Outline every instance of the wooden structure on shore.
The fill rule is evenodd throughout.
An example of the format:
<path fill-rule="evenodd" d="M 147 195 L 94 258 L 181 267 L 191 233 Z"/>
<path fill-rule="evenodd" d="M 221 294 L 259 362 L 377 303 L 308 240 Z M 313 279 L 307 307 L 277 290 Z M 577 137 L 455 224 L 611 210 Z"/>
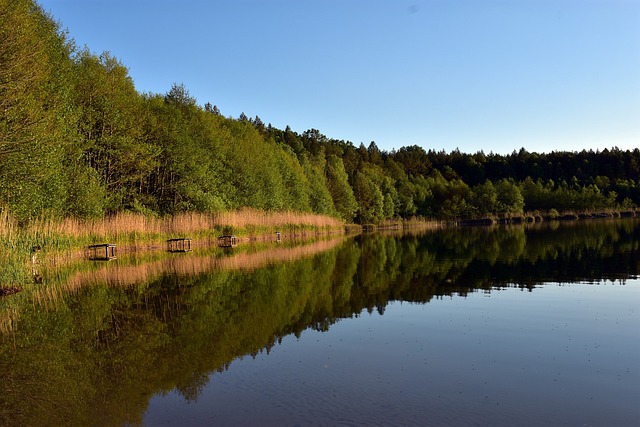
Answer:
<path fill-rule="evenodd" d="M 236 236 L 232 235 L 225 235 L 218 238 L 218 246 L 223 247 L 233 247 L 237 246 L 238 242 L 238 240 Z"/>
<path fill-rule="evenodd" d="M 37 285 L 42 283 L 43 279 L 40 273 L 40 269 L 39 267 L 40 263 L 38 255 L 41 251 L 42 247 L 39 245 L 32 247 L 31 252 L 32 274 L 34 281 Z"/>
<path fill-rule="evenodd" d="M 89 259 L 93 260 L 97 260 L 108 261 L 116 259 L 116 245 L 108 243 L 106 244 L 100 244 L 92 245 L 88 247 L 89 251 Z"/>
<path fill-rule="evenodd" d="M 167 250 L 170 252 L 192 252 L 191 243 L 191 238 L 175 238 L 167 240 Z"/>

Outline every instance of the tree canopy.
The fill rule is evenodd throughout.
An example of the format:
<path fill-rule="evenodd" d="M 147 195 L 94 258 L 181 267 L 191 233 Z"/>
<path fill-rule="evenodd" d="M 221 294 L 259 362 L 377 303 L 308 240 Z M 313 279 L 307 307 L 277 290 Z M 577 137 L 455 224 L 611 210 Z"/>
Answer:
<path fill-rule="evenodd" d="M 207 101 L 202 108 L 183 83 L 176 83 L 164 94 L 137 93 L 127 67 L 107 51 L 97 55 L 86 48 L 78 49 L 56 21 L 32 0 L 0 0 L 0 208 L 7 208 L 23 222 L 44 215 L 94 217 L 126 210 L 162 215 L 188 211 L 215 212 L 247 206 L 266 210 L 293 210 L 331 215 L 349 222 L 378 222 L 386 219 L 415 216 L 444 219 L 457 219 L 517 215 L 527 211 L 615 209 L 632 208 L 640 204 L 640 151 L 613 148 L 600 151 L 530 153 L 523 149 L 508 155 L 435 151 L 413 145 L 389 152 L 379 149 L 375 142 L 357 144 L 324 136 L 317 128 L 297 133 L 287 126 L 283 131 L 243 113 L 237 118 L 223 116 L 218 107 Z"/>

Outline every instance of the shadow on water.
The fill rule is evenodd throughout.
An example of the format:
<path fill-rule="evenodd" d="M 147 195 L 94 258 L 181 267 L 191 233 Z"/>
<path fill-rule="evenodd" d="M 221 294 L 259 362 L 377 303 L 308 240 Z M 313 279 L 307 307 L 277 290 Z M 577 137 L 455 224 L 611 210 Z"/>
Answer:
<path fill-rule="evenodd" d="M 231 254 L 201 253 L 156 256 L 72 270 L 43 272 L 43 284 L 1 302 L 0 370 L 3 380 L 0 389 L 0 425 L 95 425 L 98 419 L 105 425 L 140 424 L 151 396 L 177 390 L 186 400 L 196 400 L 213 372 L 226 370 L 236 358 L 268 351 L 282 338 L 311 328 L 323 331 L 339 320 L 357 316 L 364 310 L 382 313 L 391 301 L 426 303 L 435 298 L 511 286 L 532 290 L 544 282 L 578 282 L 623 281 L 637 277 L 640 269 L 640 224 L 637 220 L 580 222 L 569 225 L 545 224 L 532 226 L 449 229 L 412 234 L 368 234 L 349 239 L 325 240 L 313 244 Z"/>

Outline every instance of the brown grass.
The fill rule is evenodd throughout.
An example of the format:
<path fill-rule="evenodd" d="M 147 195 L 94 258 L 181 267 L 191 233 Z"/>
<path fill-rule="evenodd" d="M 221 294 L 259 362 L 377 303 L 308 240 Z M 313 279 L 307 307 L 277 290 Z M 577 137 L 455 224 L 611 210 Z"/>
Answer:
<path fill-rule="evenodd" d="M 243 228 L 248 226 L 269 227 L 282 227 L 288 225 L 301 225 L 320 228 L 333 227 L 340 227 L 344 224 L 339 220 L 332 217 L 308 213 L 302 213 L 289 211 L 279 212 L 265 212 L 246 208 L 233 212 L 227 212 L 219 214 L 217 218 L 218 225 L 226 225 L 234 227 Z"/>
<path fill-rule="evenodd" d="M 335 218 L 316 214 L 295 212 L 268 212 L 245 208 L 237 211 L 213 214 L 193 213 L 186 213 L 164 217 L 152 217 L 134 213 L 124 212 L 98 220 L 85 220 L 73 218 L 66 218 L 62 220 L 43 219 L 30 223 L 26 231 L 27 234 L 46 236 L 63 236 L 81 240 L 110 239 L 117 241 L 135 239 L 144 236 L 188 235 L 217 230 L 228 227 L 238 230 L 249 228 L 267 229 L 290 226 L 299 226 L 323 229 L 341 227 L 343 223 Z M 5 232 L 5 224 L 0 217 L 0 233 Z"/>
<path fill-rule="evenodd" d="M 422 218 L 413 216 L 413 217 L 406 218 L 402 220 L 402 227 L 405 229 L 415 228 L 428 229 L 436 229 L 441 227 L 447 223 L 445 221 L 429 219 Z"/>
<path fill-rule="evenodd" d="M 0 236 L 4 239 L 10 239 L 15 233 L 14 231 L 16 226 L 16 222 L 7 209 L 0 208 Z"/>

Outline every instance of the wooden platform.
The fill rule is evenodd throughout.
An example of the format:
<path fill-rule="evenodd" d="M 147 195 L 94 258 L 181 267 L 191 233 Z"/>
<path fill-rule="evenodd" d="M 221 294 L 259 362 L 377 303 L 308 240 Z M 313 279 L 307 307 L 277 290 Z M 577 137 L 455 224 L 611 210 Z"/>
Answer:
<path fill-rule="evenodd" d="M 192 252 L 191 243 L 191 238 L 175 238 L 167 240 L 167 250 L 170 252 Z"/>
<path fill-rule="evenodd" d="M 238 239 L 233 235 L 226 235 L 218 238 L 218 246 L 223 247 L 233 247 L 237 246 L 238 242 Z"/>
<path fill-rule="evenodd" d="M 89 259 L 95 260 L 99 260 L 108 261 L 116 259 L 116 245 L 107 243 L 108 244 L 100 244 L 92 245 L 88 247 L 89 251 Z"/>

